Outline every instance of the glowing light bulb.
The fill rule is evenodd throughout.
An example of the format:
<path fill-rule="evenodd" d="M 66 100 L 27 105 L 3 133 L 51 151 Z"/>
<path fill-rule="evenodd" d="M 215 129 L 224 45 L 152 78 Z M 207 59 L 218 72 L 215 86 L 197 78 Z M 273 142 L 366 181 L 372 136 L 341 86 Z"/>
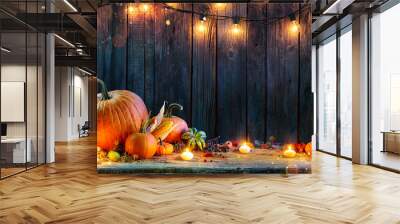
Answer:
<path fill-rule="evenodd" d="M 215 7 L 218 9 L 223 9 L 225 6 L 225 4 L 223 3 L 215 3 Z"/>
<path fill-rule="evenodd" d="M 206 30 L 206 26 L 205 28 L 204 22 L 205 21 L 201 20 L 199 26 L 198 24 L 198 28 L 197 28 L 199 32 L 204 33 Z"/>
<path fill-rule="evenodd" d="M 170 26 L 171 25 L 171 21 L 168 19 L 167 18 L 165 22 L 166 26 Z"/>
<path fill-rule="evenodd" d="M 239 34 L 241 30 L 240 29 L 239 24 L 234 24 L 232 30 L 233 33 L 235 34 Z"/>
<path fill-rule="evenodd" d="M 132 6 L 129 6 L 128 9 L 128 14 L 130 15 L 134 14 L 135 10 L 136 9 Z"/>
<path fill-rule="evenodd" d="M 300 28 L 298 23 L 296 21 L 292 21 L 291 25 L 290 30 L 292 33 L 298 33 Z"/>
<path fill-rule="evenodd" d="M 147 4 L 143 4 L 142 7 L 143 11 L 146 12 L 149 10 L 149 5 Z"/>

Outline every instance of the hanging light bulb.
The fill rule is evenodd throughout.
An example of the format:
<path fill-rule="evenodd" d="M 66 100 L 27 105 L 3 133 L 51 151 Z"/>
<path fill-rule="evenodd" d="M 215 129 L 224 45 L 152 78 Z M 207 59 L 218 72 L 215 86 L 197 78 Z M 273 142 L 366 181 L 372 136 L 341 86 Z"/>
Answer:
<path fill-rule="evenodd" d="M 168 19 L 165 20 L 165 25 L 168 26 L 172 25 L 171 24 L 171 21 Z"/>
<path fill-rule="evenodd" d="M 149 10 L 150 6 L 147 4 L 143 4 L 142 7 L 143 12 L 147 12 Z"/>
<path fill-rule="evenodd" d="M 223 9 L 225 6 L 225 4 L 223 3 L 215 3 L 215 8 L 218 10 Z"/>
<path fill-rule="evenodd" d="M 234 17 L 232 18 L 233 20 L 233 26 L 232 30 L 233 34 L 238 34 L 242 31 L 241 30 L 239 25 L 240 19 L 239 17 Z"/>
<path fill-rule="evenodd" d="M 133 15 L 135 11 L 135 10 L 134 6 L 130 5 L 128 8 L 128 13 L 129 15 Z"/>
<path fill-rule="evenodd" d="M 296 20 L 296 18 L 295 14 L 291 14 L 290 13 L 289 18 L 291 21 L 291 23 L 290 28 L 289 28 L 292 33 L 298 33 L 300 29 L 300 26 Z"/>
<path fill-rule="evenodd" d="M 204 23 L 206 20 L 207 19 L 205 15 L 200 15 L 200 23 L 199 23 L 197 28 L 199 32 L 204 33 L 206 31 L 206 27 Z"/>

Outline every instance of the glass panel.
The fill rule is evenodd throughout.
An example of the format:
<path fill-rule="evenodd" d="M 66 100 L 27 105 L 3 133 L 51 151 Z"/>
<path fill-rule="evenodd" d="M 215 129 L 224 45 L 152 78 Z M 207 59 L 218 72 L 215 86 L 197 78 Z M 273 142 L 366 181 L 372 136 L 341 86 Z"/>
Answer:
<path fill-rule="evenodd" d="M 398 21 L 400 21 L 400 3 L 392 8 L 380 14 L 374 15 L 371 20 L 372 24 L 372 55 L 371 94 L 371 120 L 372 156 L 372 163 L 393 169 L 400 170 L 400 108 L 398 96 L 400 95 L 400 65 L 398 57 L 400 50 L 400 45 L 398 41 L 400 38 L 400 30 L 393 27 L 398 27 Z"/>
<path fill-rule="evenodd" d="M 1 169 L 2 177 L 8 176 L 25 170 L 27 161 L 31 162 L 31 151 L 26 149 L 26 124 L 25 113 L 26 81 L 27 68 L 26 63 L 26 32 L 3 32 L 1 35 L 1 42 L 2 48 L 7 50 L 1 50 L 1 120 L 2 128 L 1 153 Z"/>
<path fill-rule="evenodd" d="M 341 133 L 341 138 L 340 136 L 341 144 L 341 155 L 350 158 L 352 157 L 352 34 L 351 30 L 341 35 L 340 40 L 340 111 Z"/>
<path fill-rule="evenodd" d="M 326 151 L 332 153 L 336 153 L 336 38 L 332 36 L 331 41 L 321 44 L 318 49 L 318 119 L 319 117 L 318 126 L 318 145 L 320 150 Z"/>

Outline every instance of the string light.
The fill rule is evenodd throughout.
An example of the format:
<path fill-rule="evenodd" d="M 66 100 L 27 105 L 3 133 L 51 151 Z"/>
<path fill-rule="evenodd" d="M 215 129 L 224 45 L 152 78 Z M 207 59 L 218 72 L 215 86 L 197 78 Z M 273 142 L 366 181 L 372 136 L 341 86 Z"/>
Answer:
<path fill-rule="evenodd" d="M 219 9 L 223 9 L 225 6 L 225 4 L 223 3 L 215 3 L 215 8 Z"/>
<path fill-rule="evenodd" d="M 240 18 L 238 17 L 234 17 L 232 18 L 233 22 L 233 26 L 232 30 L 233 34 L 239 34 L 241 31 L 239 26 Z"/>
<path fill-rule="evenodd" d="M 291 21 L 290 30 L 293 33 L 298 33 L 300 29 L 298 22 L 297 23 L 295 14 L 289 14 L 289 16 L 288 16 Z"/>
<path fill-rule="evenodd" d="M 168 19 L 165 20 L 165 25 L 168 26 L 172 25 L 171 24 L 171 21 Z"/>
<path fill-rule="evenodd" d="M 130 15 L 134 14 L 135 10 L 135 9 L 131 4 L 128 8 L 128 14 Z"/>
<path fill-rule="evenodd" d="M 149 9 L 149 5 L 147 4 L 143 4 L 142 6 L 142 10 L 145 12 L 147 12 Z"/>
<path fill-rule="evenodd" d="M 199 23 L 197 28 L 199 32 L 204 33 L 206 31 L 206 27 L 204 23 L 207 19 L 205 15 L 200 15 L 200 23 Z"/>

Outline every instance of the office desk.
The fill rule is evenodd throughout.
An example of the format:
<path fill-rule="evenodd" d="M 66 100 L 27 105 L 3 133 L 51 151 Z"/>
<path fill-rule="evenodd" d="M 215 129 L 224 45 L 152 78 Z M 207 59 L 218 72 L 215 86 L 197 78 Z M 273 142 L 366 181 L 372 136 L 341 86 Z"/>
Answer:
<path fill-rule="evenodd" d="M 4 138 L 6 139 L 1 139 L 1 159 L 5 160 L 7 164 L 8 163 L 12 163 L 16 164 L 20 163 L 31 162 L 31 143 L 32 143 L 30 138 L 29 137 L 25 143 L 25 138 Z M 28 143 L 26 148 L 26 152 L 25 153 L 25 148 L 26 142 Z"/>

